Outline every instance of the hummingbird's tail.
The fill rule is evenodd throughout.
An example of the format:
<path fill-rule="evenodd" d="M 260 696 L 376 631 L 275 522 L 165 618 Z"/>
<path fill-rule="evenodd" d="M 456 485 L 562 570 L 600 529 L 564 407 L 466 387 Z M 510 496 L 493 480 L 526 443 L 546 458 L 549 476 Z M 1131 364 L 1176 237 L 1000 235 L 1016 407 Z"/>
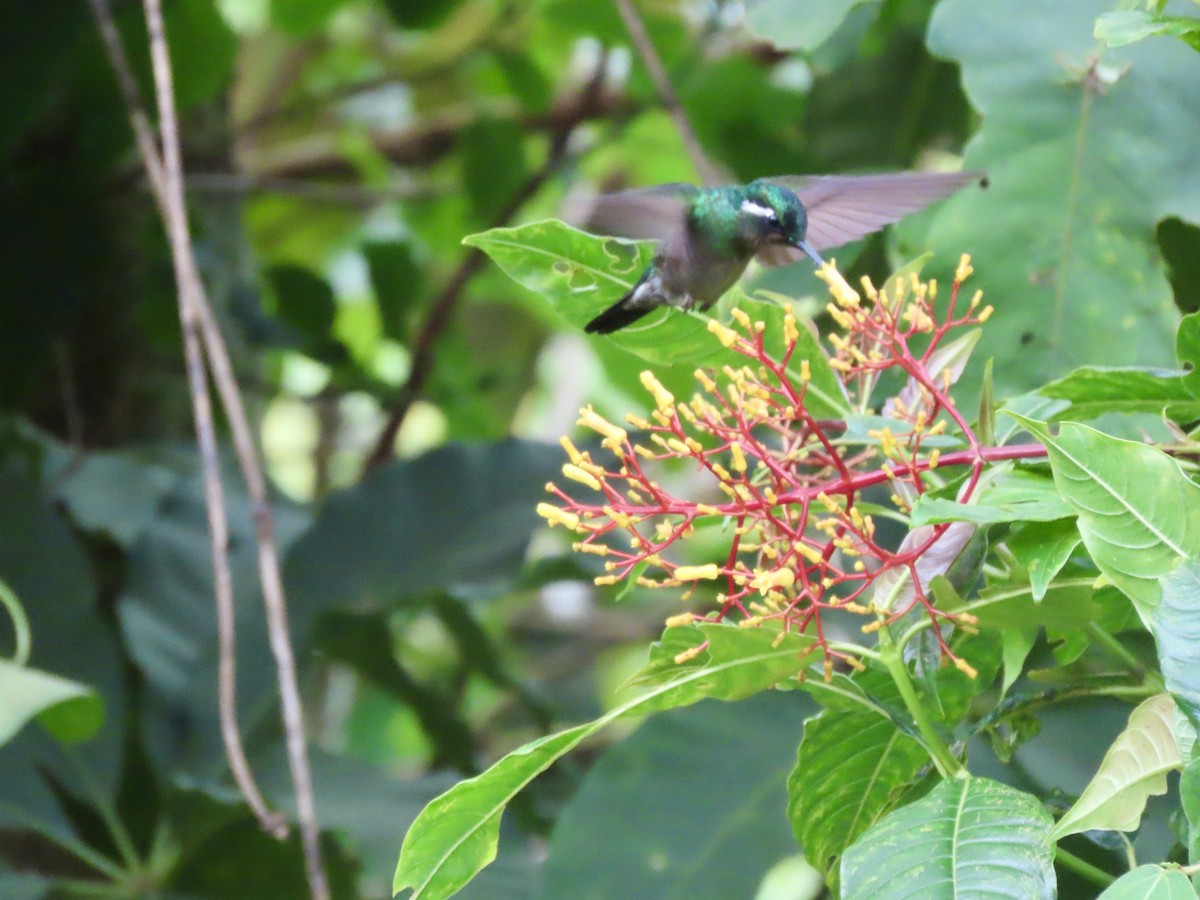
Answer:
<path fill-rule="evenodd" d="M 628 304 L 633 292 L 630 293 L 591 320 L 585 327 L 586 333 L 608 334 L 625 327 L 642 318 L 654 308 L 650 306 L 640 307 L 634 307 Z"/>

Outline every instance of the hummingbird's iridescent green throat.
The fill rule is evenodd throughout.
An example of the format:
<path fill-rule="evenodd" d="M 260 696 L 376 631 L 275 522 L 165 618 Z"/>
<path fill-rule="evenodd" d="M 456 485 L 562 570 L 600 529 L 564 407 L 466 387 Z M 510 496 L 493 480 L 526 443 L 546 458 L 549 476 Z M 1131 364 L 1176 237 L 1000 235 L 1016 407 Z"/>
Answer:
<path fill-rule="evenodd" d="M 678 183 L 600 196 L 587 225 L 592 232 L 660 241 L 652 263 L 626 295 L 587 324 L 585 331 L 606 334 L 631 324 L 661 306 L 703 310 L 713 305 L 738 279 L 753 258 L 768 266 L 786 265 L 806 255 L 820 265 L 819 251 L 853 241 L 951 194 L 973 181 L 987 184 L 980 172 L 942 173 L 910 172 L 867 176 L 778 176 L 740 185 L 704 188 Z"/>

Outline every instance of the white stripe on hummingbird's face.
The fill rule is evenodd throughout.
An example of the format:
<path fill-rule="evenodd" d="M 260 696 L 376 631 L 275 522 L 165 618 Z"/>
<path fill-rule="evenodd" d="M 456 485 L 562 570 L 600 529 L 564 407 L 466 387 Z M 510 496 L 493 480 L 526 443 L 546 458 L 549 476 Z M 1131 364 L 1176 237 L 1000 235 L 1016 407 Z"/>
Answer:
<path fill-rule="evenodd" d="M 772 208 L 760 204 L 750 199 L 745 199 L 742 203 L 740 209 L 744 213 L 772 220 L 777 219 L 777 214 Z"/>

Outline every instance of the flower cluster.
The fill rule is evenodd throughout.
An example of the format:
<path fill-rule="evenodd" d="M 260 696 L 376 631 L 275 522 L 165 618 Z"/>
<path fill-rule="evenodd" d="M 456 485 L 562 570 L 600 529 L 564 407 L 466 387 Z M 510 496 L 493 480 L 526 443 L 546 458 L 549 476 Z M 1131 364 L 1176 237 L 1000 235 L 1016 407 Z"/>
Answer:
<path fill-rule="evenodd" d="M 932 574 L 917 565 L 942 539 L 951 544 L 948 524 L 914 529 L 898 549 L 876 540 L 876 517 L 864 510 L 863 491 L 877 485 L 890 485 L 891 516 L 904 517 L 917 497 L 942 482 L 936 471 L 947 466 L 970 467 L 958 500 L 968 501 L 994 448 L 984 448 L 948 394 L 961 366 L 946 337 L 953 330 L 987 321 L 992 308 L 980 306 L 980 294 L 960 305 L 959 288 L 972 272 L 964 255 L 943 309 L 937 312 L 937 282 L 899 279 L 879 291 L 864 277 L 861 295 L 829 263 L 818 272 L 834 298 L 827 311 L 842 331 L 827 336 L 834 352 L 825 357 L 789 311 L 782 316 L 782 350 L 768 351 L 768 327 L 735 308 L 732 328 L 711 320 L 708 330 L 746 363 L 694 374 L 700 390 L 687 401 L 677 399 L 648 371 L 640 377 L 654 404 L 649 420 L 629 415 L 634 434 L 585 407 L 578 424 L 598 433 L 613 461 L 601 462 L 563 437 L 565 478 L 594 492 L 582 500 L 553 484 L 546 487 L 560 502 L 539 504 L 542 517 L 581 535 L 573 549 L 605 558 L 607 573 L 595 579 L 601 586 L 629 578 L 646 588 L 678 588 L 687 601 L 702 583 L 716 582 L 716 608 L 706 615 L 688 613 L 668 620 L 668 624 L 735 617 L 746 627 L 775 622 L 781 633 L 798 630 L 815 636 L 829 670 L 835 657 L 857 667 L 853 654 L 829 646 L 822 629 L 822 611 L 836 608 L 871 617 L 863 631 L 873 631 L 922 604 L 934 621 L 953 618 L 933 605 L 925 591 Z M 706 523 L 727 523 L 731 540 L 724 558 L 696 566 L 672 562 L 672 546 Z M 713 482 L 705 502 L 674 495 L 646 471 L 653 463 L 690 460 Z M 905 385 L 875 416 L 867 406 L 882 373 L 899 369 Z M 812 402 L 817 369 L 839 390 L 838 404 L 861 414 L 827 418 L 829 404 Z M 852 435 L 848 419 L 878 425 Z"/>

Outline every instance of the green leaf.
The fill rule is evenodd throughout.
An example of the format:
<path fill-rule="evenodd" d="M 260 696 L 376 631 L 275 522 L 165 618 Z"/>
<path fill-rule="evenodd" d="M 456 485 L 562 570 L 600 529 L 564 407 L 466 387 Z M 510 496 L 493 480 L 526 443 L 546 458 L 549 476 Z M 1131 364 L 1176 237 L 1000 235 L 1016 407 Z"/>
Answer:
<path fill-rule="evenodd" d="M 1180 805 L 1186 817 L 1189 827 L 1187 836 L 1188 856 L 1189 862 L 1193 865 L 1200 863 L 1200 759 L 1194 759 L 1185 768 L 1180 778 L 1179 787 Z"/>
<path fill-rule="evenodd" d="M 856 705 L 848 708 L 828 708 L 806 722 L 794 769 L 788 780 L 788 812 L 796 838 L 810 863 L 825 875 L 830 887 L 837 889 L 838 863 L 844 850 L 894 806 L 901 793 L 929 761 L 928 753 L 916 739 L 900 731 L 889 717 Z M 884 684 L 875 684 L 871 693 L 890 692 L 893 702 L 900 698 L 890 679 Z"/>
<path fill-rule="evenodd" d="M 1192 558 L 1180 564 L 1174 571 L 1160 579 L 1162 594 L 1161 602 L 1150 615 L 1149 626 L 1157 645 L 1160 668 L 1167 688 L 1194 726 L 1200 726 L 1200 558 Z"/>
<path fill-rule="evenodd" d="M 1051 819 L 1036 797 L 988 779 L 970 777 L 945 781 L 924 798 L 889 814 L 848 849 L 841 864 L 844 900 L 899 900 L 950 897 L 1002 896 L 1028 898 L 1054 898 L 1053 846 L 1049 838 Z"/>
<path fill-rule="evenodd" d="M 1197 895 L 1186 875 L 1177 869 L 1169 869 L 1156 865 L 1142 865 L 1126 873 L 1114 882 L 1099 895 L 1098 900 L 1195 900 Z"/>
<path fill-rule="evenodd" d="M 511 228 L 498 228 L 466 237 L 463 243 L 484 250 L 512 279 L 544 297 L 564 320 L 579 329 L 632 288 L 653 256 L 652 245 L 587 234 L 554 219 Z M 741 367 L 747 358 L 723 347 L 707 329 L 708 316 L 665 309 L 649 314 L 637 324 L 596 340 L 606 340 L 653 363 Z M 808 359 L 812 375 L 807 394 L 807 408 L 818 416 L 840 416 L 849 411 L 844 391 L 816 338 L 803 327 L 791 365 L 798 370 L 801 360 Z M 752 319 L 766 322 L 767 348 L 782 348 L 782 306 L 740 297 L 738 303 Z"/>
<path fill-rule="evenodd" d="M 1138 368 L 1083 367 L 1039 389 L 1044 396 L 1071 401 L 1071 406 L 1052 417 L 1054 421 L 1092 419 L 1108 413 L 1146 413 L 1156 415 L 1163 413 L 1179 421 L 1187 421 L 1200 417 L 1200 401 L 1189 392 L 1183 375 L 1178 372 Z"/>
<path fill-rule="evenodd" d="M 1073 806 L 1065 813 L 1051 831 L 1054 840 L 1092 829 L 1127 831 L 1137 830 L 1148 798 L 1165 793 L 1167 788 L 1167 773 L 1182 767 L 1172 722 L 1175 704 L 1170 695 L 1162 694 L 1145 700 L 1131 713 L 1128 725 L 1109 748 L 1096 774 Z"/>
<path fill-rule="evenodd" d="M 801 717 L 814 704 L 801 692 L 766 692 L 737 703 L 702 702 L 693 707 L 665 712 L 642 724 L 632 736 L 605 751 L 557 819 L 542 874 L 541 896 L 546 898 L 652 900 L 665 897 L 751 897 L 768 867 L 795 850 L 779 800 L 802 728 Z M 729 854 L 729 835 L 737 836 L 739 853 Z M 696 772 L 704 772 L 705 789 L 697 790 Z"/>
<path fill-rule="evenodd" d="M 1072 516 L 1073 510 L 1060 496 L 1051 480 L 1035 473 L 1022 470 L 1013 470 L 982 485 L 967 504 L 950 499 L 922 494 L 913 505 L 912 520 L 914 525 L 936 524 L 944 522 L 963 521 L 984 524 L 1025 521 L 1045 522 Z"/>
<path fill-rule="evenodd" d="M 1073 423 L 1064 423 L 1056 437 L 1041 423 L 1011 414 L 1047 447 L 1057 489 L 1079 514 L 1078 525 L 1085 546 L 1100 570 L 1133 601 L 1145 622 L 1159 601 L 1158 577 L 1169 573 L 1180 559 L 1200 554 L 1200 519 L 1194 512 L 1200 505 L 1200 487 L 1188 478 L 1174 459 L 1147 445 L 1113 438 L 1091 428 Z"/>
<path fill-rule="evenodd" d="M 1183 377 L 1184 384 L 1192 396 L 1200 399 L 1200 312 L 1194 312 L 1181 319 L 1176 338 L 1176 354 L 1180 364 L 1189 370 Z"/>
<path fill-rule="evenodd" d="M 1043 522 L 1030 522 L 1009 536 L 1005 542 L 1009 550 L 1026 571 L 1029 576 L 1033 599 L 1041 602 L 1050 584 L 1070 558 L 1082 539 L 1076 521 L 1072 518 Z"/>
<path fill-rule="evenodd" d="M 556 475 L 564 459 L 560 447 L 514 440 L 489 445 L 448 445 L 414 459 L 379 467 L 353 488 L 328 496 L 311 528 L 296 544 L 284 567 L 291 602 L 305 609 L 324 610 L 335 604 L 360 603 L 382 609 L 426 590 L 460 584 L 485 585 L 513 577 L 521 565 L 529 539 L 541 523 L 534 509 L 544 495 L 544 484 Z"/>
<path fill-rule="evenodd" d="M 279 319 L 296 334 L 296 346 L 302 352 L 318 360 L 332 364 L 342 360 L 345 350 L 332 336 L 336 312 L 336 302 L 333 290 L 326 280 L 305 267 L 291 264 L 281 264 L 268 269 L 265 276 L 275 297 Z"/>
<path fill-rule="evenodd" d="M 1001 634 L 1004 675 L 1002 681 L 1002 698 L 1019 677 L 1023 669 L 1025 662 L 1035 643 L 1038 635 L 1038 629 L 1034 627 L 1016 625 L 1002 629 Z"/>
<path fill-rule="evenodd" d="M 1 747 L 34 717 L 61 743 L 71 743 L 86 740 L 98 730 L 104 719 L 102 699 L 87 686 L 47 673 L 14 664 L 6 660 L 0 660 L 0 740 Z"/>
<path fill-rule="evenodd" d="M 328 660 L 341 664 L 407 706 L 417 718 L 424 734 L 433 746 L 432 769 L 452 766 L 465 774 L 478 771 L 474 764 L 474 742 L 470 729 L 459 715 L 454 700 L 435 687 L 420 683 L 395 657 L 392 633 L 384 616 L 380 614 L 358 614 L 335 609 L 320 618 L 314 641 Z"/>
<path fill-rule="evenodd" d="M 1200 50 L 1200 19 L 1192 17 L 1167 16 L 1144 10 L 1118 10 L 1103 14 L 1096 20 L 1094 32 L 1096 38 L 1103 41 L 1110 47 L 1118 47 L 1155 36 L 1173 36 L 1179 38 L 1196 50 Z"/>
<path fill-rule="evenodd" d="M 510 202 L 527 177 L 522 130 L 514 120 L 482 117 L 477 119 L 461 132 L 462 154 L 462 181 L 473 210 L 480 221 L 489 222 Z"/>
<path fill-rule="evenodd" d="M 1188 162 L 1200 140 L 1200 118 L 1178 112 L 1192 107 L 1200 74 L 1200 56 L 1178 42 L 1148 42 L 1115 49 L 1097 48 L 1091 33 L 1099 5 L 1093 0 L 1015 0 L 997 7 L 968 0 L 945 0 L 935 7 L 926 38 L 932 53 L 960 63 L 964 88 L 983 123 L 966 151 L 965 167 L 989 171 L 988 190 L 965 190 L 938 207 L 924 243 L 947 268 L 965 248 L 971 250 L 977 272 L 967 286 L 981 289 L 996 309 L 978 349 L 983 356 L 994 356 L 1001 389 L 1029 389 L 1080 365 L 1094 362 L 1099 347 L 1110 365 L 1159 364 L 1169 356 L 1178 316 L 1155 238 L 1155 224 L 1171 215 L 1194 223 L 1200 216 L 1200 171 Z M 900 226 L 902 234 L 920 227 L 919 221 Z"/>
<path fill-rule="evenodd" d="M 366 244 L 363 249 L 374 294 L 385 336 L 400 343 L 407 343 L 409 329 L 408 318 L 424 288 L 424 275 L 414 256 L 411 244 L 407 242 L 393 241 Z"/>
<path fill-rule="evenodd" d="M 701 666 L 684 667 L 681 673 L 588 723 L 539 739 L 509 754 L 480 776 L 460 783 L 427 806 L 406 835 L 394 881 L 394 893 L 411 886 L 415 890 L 410 899 L 449 897 L 495 857 L 501 816 L 508 803 L 528 783 L 583 740 L 619 718 L 688 705 L 709 697 L 731 701 L 755 694 L 798 672 L 805 665 L 797 657 L 814 644 L 811 638 L 790 634 L 776 647 L 776 633 L 766 629 L 745 629 L 722 625 L 696 625 L 666 631 L 683 631 L 691 646 L 708 645 Z"/>
<path fill-rule="evenodd" d="M 1000 585 L 986 587 L 980 593 L 980 599 L 965 607 L 986 627 L 1005 628 L 1024 625 L 1057 628 L 1077 628 L 1099 617 L 1101 610 L 1093 598 L 1093 578 L 1051 582 L 1040 602 L 1034 600 L 1032 585 Z"/>
<path fill-rule="evenodd" d="M 852 8 L 865 0 L 747 0 L 745 13 L 748 26 L 763 39 L 782 49 L 810 52 L 825 42 L 835 31 Z"/>
<path fill-rule="evenodd" d="M 131 546 L 153 519 L 158 504 L 176 476 L 165 467 L 143 460 L 131 453 L 99 452 L 87 454 L 71 471 L 57 490 L 76 523 L 82 528 L 106 534 L 124 547 Z"/>

